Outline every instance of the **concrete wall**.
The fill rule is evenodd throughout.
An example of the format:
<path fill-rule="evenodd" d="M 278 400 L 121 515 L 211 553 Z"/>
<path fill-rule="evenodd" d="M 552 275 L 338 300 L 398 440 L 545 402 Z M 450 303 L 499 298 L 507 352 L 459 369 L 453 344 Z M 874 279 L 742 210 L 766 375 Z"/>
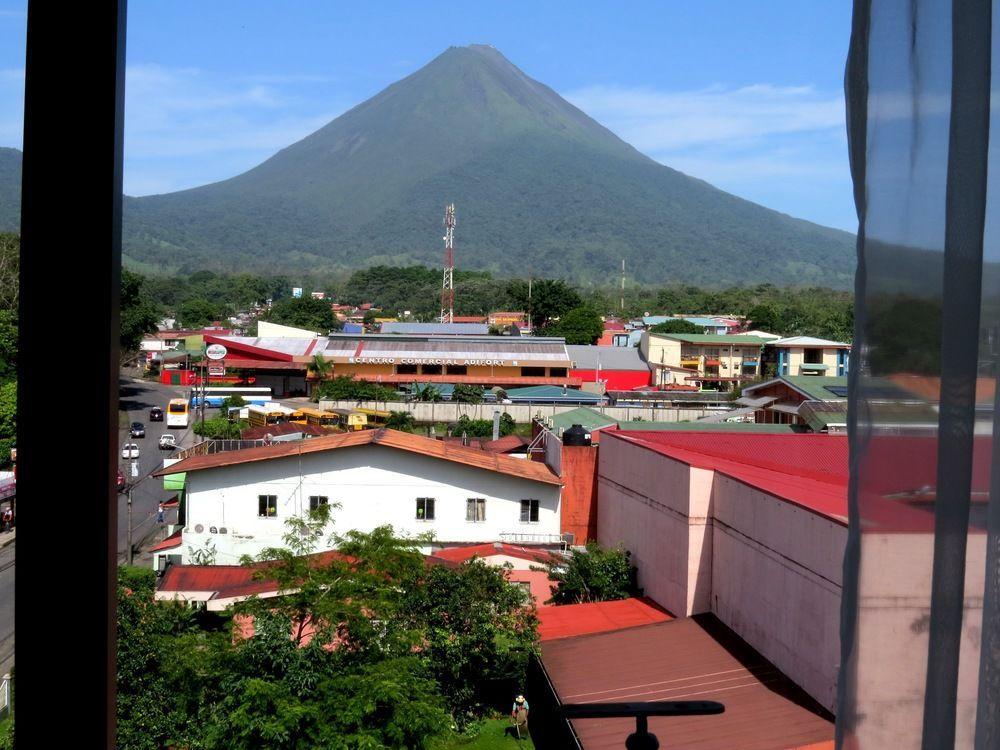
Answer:
<path fill-rule="evenodd" d="M 601 442 L 598 469 L 598 541 L 605 546 L 622 545 L 631 552 L 644 592 L 679 617 L 711 611 L 825 707 L 833 711 L 839 664 L 839 623 L 842 561 L 847 527 L 711 470 L 698 468 L 613 437 Z"/>
<path fill-rule="evenodd" d="M 574 536 L 573 544 L 580 545 L 597 538 L 598 519 L 597 514 L 597 468 L 598 448 L 593 446 L 572 446 L 562 445 L 561 466 L 561 476 L 564 482 L 561 507 L 561 524 L 563 533 L 571 532 Z"/>
<path fill-rule="evenodd" d="M 473 419 L 492 419 L 494 410 L 498 409 L 509 414 L 517 423 L 527 423 L 537 416 L 546 418 L 578 408 L 578 405 L 528 404 L 473 404 L 442 402 L 382 402 L 330 401 L 324 400 L 319 403 L 320 409 L 361 407 L 410 412 L 419 423 L 454 422 L 463 414 Z M 693 421 L 705 416 L 719 413 L 720 409 L 688 408 L 615 407 L 593 406 L 592 408 L 618 421 L 632 421 L 636 420 L 667 422 Z"/>
<path fill-rule="evenodd" d="M 439 543 L 499 541 L 502 533 L 559 535 L 560 531 L 560 487 L 379 446 L 360 446 L 351 448 L 188 473 L 187 511 L 183 553 L 187 562 L 192 548 L 200 549 L 211 540 L 217 549 L 216 564 L 234 564 L 242 554 L 255 555 L 268 546 L 283 546 L 281 538 L 286 531 L 285 520 L 294 515 L 307 514 L 310 495 L 322 495 L 342 507 L 333 509 L 331 531 L 342 533 L 354 529 L 365 531 L 390 523 L 399 535 L 411 536 L 431 532 Z M 486 521 L 466 522 L 466 499 L 472 497 L 486 498 Z M 419 497 L 432 497 L 436 500 L 434 521 L 417 520 L 415 500 Z M 539 522 L 520 522 L 520 499 L 539 499 Z M 258 517 L 258 495 L 277 495 L 277 517 Z M 227 527 L 228 534 L 210 534 L 209 527 Z M 205 528 L 201 534 L 194 532 L 199 523 Z"/>
<path fill-rule="evenodd" d="M 847 535 L 847 527 L 715 472 L 712 493 L 712 557 L 711 610 L 726 624 L 829 710 L 834 711 L 840 649 L 839 628 L 843 556 Z"/>
<path fill-rule="evenodd" d="M 856 747 L 891 747 L 895 750 L 919 750 L 923 715 L 925 675 L 927 665 L 933 552 L 933 534 L 869 534 L 862 535 L 857 652 L 855 665 L 858 721 Z M 963 617 L 960 646 L 957 698 L 955 747 L 973 748 L 977 701 L 987 537 L 983 532 L 968 535 L 967 544 Z"/>

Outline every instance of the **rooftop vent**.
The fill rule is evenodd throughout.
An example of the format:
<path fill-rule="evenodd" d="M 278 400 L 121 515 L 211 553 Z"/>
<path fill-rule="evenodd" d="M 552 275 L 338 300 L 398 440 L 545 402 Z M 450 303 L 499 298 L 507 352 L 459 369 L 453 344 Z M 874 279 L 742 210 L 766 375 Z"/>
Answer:
<path fill-rule="evenodd" d="M 563 444 L 566 446 L 591 446 L 591 434 L 587 431 L 579 424 L 574 424 L 564 431 L 562 435 Z"/>

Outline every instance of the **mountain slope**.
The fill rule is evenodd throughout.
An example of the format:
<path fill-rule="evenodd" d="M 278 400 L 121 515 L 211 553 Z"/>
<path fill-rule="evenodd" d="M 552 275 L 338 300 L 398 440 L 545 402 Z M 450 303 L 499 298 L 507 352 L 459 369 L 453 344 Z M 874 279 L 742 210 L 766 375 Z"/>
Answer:
<path fill-rule="evenodd" d="M 125 199 L 124 252 L 134 260 L 173 269 L 251 270 L 346 269 L 375 264 L 441 263 L 443 206 L 450 201 L 457 206 L 456 257 L 459 267 L 600 282 L 615 277 L 624 257 L 632 276 L 646 282 L 681 282 L 713 285 L 763 282 L 849 286 L 854 272 L 854 241 L 851 235 L 797 220 L 738 198 L 650 160 L 542 84 L 528 77 L 490 46 L 450 48 L 427 65 L 249 171 L 228 180 L 171 194 Z"/>

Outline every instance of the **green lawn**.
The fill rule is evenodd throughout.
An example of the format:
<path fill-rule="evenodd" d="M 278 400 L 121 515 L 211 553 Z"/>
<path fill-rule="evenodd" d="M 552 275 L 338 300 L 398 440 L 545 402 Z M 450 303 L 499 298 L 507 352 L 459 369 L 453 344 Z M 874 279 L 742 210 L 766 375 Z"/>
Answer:
<path fill-rule="evenodd" d="M 526 737 L 518 742 L 516 736 L 505 735 L 505 730 L 511 726 L 507 718 L 484 720 L 478 724 L 479 731 L 472 737 L 454 734 L 441 739 L 433 746 L 433 750 L 533 750 L 534 746 L 530 738 Z"/>

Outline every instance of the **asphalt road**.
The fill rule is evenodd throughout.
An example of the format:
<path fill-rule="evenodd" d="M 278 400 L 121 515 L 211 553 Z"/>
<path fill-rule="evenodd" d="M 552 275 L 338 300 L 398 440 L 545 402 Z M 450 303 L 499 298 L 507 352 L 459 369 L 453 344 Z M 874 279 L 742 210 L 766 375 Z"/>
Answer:
<path fill-rule="evenodd" d="M 8 673 L 14 667 L 14 623 L 15 601 L 14 596 L 15 574 L 15 543 L 13 542 L 0 549 L 0 675 Z M 4 535 L 0 534 L 0 542 Z"/>
<path fill-rule="evenodd" d="M 135 380 L 124 373 L 120 380 L 119 402 L 120 424 L 118 447 L 119 464 L 132 490 L 133 547 L 137 548 L 155 536 L 158 530 L 156 516 L 158 503 L 173 496 L 163 489 L 163 479 L 148 476 L 161 467 L 163 459 L 171 457 L 176 451 L 159 450 L 158 445 L 159 436 L 168 432 L 174 434 L 180 447 L 189 447 L 197 437 L 188 429 L 168 429 L 165 422 L 149 422 L 149 410 L 157 405 L 165 412 L 169 399 L 188 396 L 188 389 Z M 119 495 L 118 522 L 118 548 L 121 562 L 126 559 L 128 528 L 128 511 L 127 492 Z M 130 460 L 121 458 L 121 447 L 130 441 L 139 445 L 140 453 L 137 461 L 138 477 L 132 477 Z M 143 422 L 147 431 L 144 438 L 130 439 L 129 426 L 133 421 Z M 167 514 L 166 521 L 172 521 L 171 514 Z"/>

